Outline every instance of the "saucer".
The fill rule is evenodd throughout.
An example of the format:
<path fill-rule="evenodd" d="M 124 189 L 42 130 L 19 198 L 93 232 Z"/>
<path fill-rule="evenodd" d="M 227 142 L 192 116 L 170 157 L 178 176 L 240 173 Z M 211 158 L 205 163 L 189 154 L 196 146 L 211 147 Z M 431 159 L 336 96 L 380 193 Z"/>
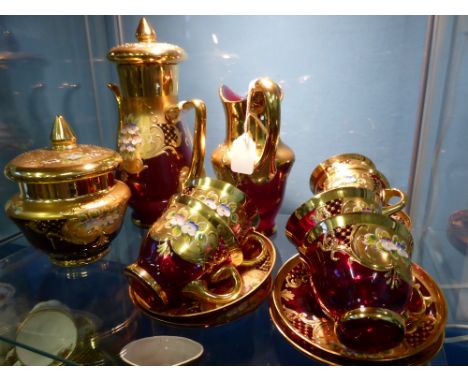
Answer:
<path fill-rule="evenodd" d="M 333 364 L 420 364 L 428 362 L 440 349 L 443 342 L 445 325 L 447 317 L 447 306 L 441 290 L 428 274 L 416 264 L 412 265 L 415 293 L 409 305 L 405 339 L 398 345 L 385 351 L 374 353 L 361 352 L 348 348 L 339 342 L 335 334 L 333 321 L 322 312 L 311 288 L 306 268 L 297 254 L 285 263 L 280 270 L 274 284 L 270 314 L 275 325 L 284 337 L 299 350 L 312 357 L 326 363 Z"/>
<path fill-rule="evenodd" d="M 439 337 L 433 345 L 431 345 L 423 352 L 414 356 L 393 361 L 384 362 L 358 361 L 347 358 L 332 355 L 317 348 L 303 340 L 287 328 L 285 324 L 278 315 L 278 313 L 271 306 L 269 312 L 273 322 L 280 333 L 295 348 L 302 353 L 314 359 L 329 365 L 377 365 L 389 365 L 393 366 L 404 365 L 422 365 L 426 364 L 439 352 L 443 345 L 445 337 L 444 331 Z"/>
<path fill-rule="evenodd" d="M 143 313 L 154 319 L 167 323 L 185 326 L 214 326 L 235 320 L 254 310 L 268 295 L 272 286 L 272 281 L 271 274 L 275 264 L 276 258 L 276 251 L 274 246 L 270 240 L 261 234 L 257 233 L 258 235 L 263 237 L 268 246 L 267 251 L 267 255 L 261 263 L 249 268 L 241 267 L 238 268 L 244 284 L 243 290 L 238 298 L 228 303 L 222 304 L 209 303 L 187 295 L 182 295 L 179 300 L 171 305 L 156 304 L 151 306 L 147 303 L 129 286 L 129 294 L 132 301 Z M 217 293 L 230 288 L 230 281 L 221 281 L 212 289 Z"/>
<path fill-rule="evenodd" d="M 60 359 L 65 359 L 69 358 L 77 346 L 78 342 L 78 329 L 72 315 L 69 310 L 63 309 L 57 306 L 44 306 L 31 311 L 21 324 L 17 330 L 16 343 L 35 349 L 39 349 L 45 354 L 49 354 Z M 22 346 L 16 345 L 16 353 L 19 361 L 25 365 L 44 366 L 56 363 L 56 359 L 51 358 L 41 354 L 33 352 Z"/>

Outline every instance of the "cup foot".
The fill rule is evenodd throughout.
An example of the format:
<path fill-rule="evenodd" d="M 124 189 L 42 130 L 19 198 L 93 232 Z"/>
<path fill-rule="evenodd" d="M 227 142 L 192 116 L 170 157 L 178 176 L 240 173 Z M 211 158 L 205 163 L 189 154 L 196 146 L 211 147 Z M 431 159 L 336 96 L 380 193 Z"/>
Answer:
<path fill-rule="evenodd" d="M 393 348 L 399 344 L 404 339 L 405 333 L 405 326 L 403 318 L 398 314 L 390 310 L 379 308 L 362 307 L 348 312 L 335 324 L 335 332 L 340 342 L 348 347 L 359 351 L 372 352 L 378 352 Z"/>
<path fill-rule="evenodd" d="M 75 259 L 69 259 L 65 260 L 61 258 L 56 258 L 52 256 L 54 255 L 50 255 L 50 261 L 54 264 L 63 267 L 74 267 L 86 265 L 93 263 L 99 260 L 105 256 L 110 252 L 110 248 L 108 248 L 90 257 Z"/>

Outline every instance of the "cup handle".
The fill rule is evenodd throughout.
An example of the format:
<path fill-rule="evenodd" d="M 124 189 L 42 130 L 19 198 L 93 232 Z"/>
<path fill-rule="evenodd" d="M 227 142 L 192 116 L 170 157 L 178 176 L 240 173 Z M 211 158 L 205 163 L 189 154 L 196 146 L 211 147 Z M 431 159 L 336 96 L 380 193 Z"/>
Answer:
<path fill-rule="evenodd" d="M 206 107 L 204 101 L 197 99 L 191 99 L 191 100 L 179 102 L 177 106 L 173 106 L 168 108 L 165 113 L 166 119 L 170 122 L 174 124 L 177 120 L 180 112 L 186 110 L 193 109 L 195 113 L 194 128 L 194 137 L 192 158 L 190 167 L 188 170 L 182 171 L 179 177 L 179 191 L 183 190 L 194 179 L 203 176 L 204 172 L 205 143 L 206 131 Z"/>
<path fill-rule="evenodd" d="M 236 299 L 242 291 L 243 287 L 243 280 L 238 270 L 234 266 L 230 265 L 221 268 L 214 273 L 211 277 L 211 280 L 215 282 L 230 277 L 234 280 L 234 285 L 231 291 L 223 294 L 217 294 L 209 291 L 204 280 L 196 280 L 191 282 L 183 288 L 182 292 L 196 296 L 196 297 L 211 303 L 227 303 Z M 225 277 L 227 273 L 228 277 Z"/>
<path fill-rule="evenodd" d="M 393 188 L 386 188 L 381 191 L 381 198 L 384 204 L 384 205 L 388 204 L 388 201 L 393 197 L 398 197 L 400 200 L 396 203 L 392 205 L 385 206 L 382 208 L 382 214 L 387 215 L 391 215 L 401 210 L 405 207 L 407 201 L 407 197 L 405 193 L 399 189 Z"/>
<path fill-rule="evenodd" d="M 267 255 L 268 250 L 267 248 L 268 244 L 266 243 L 265 238 L 259 235 L 258 234 L 258 233 L 254 231 L 247 234 L 244 240 L 244 244 L 247 240 L 252 239 L 258 242 L 261 248 L 261 250 L 259 254 L 255 257 L 251 259 L 245 260 L 247 259 L 243 259 L 240 265 L 240 266 L 247 267 L 251 267 L 263 262 Z"/>

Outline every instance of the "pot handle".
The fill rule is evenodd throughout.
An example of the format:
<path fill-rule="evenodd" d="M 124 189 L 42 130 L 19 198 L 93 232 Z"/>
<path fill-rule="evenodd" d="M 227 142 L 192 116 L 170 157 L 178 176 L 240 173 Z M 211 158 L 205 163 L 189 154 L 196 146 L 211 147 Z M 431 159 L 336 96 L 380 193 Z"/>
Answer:
<path fill-rule="evenodd" d="M 122 98 L 120 89 L 117 84 L 113 83 L 108 83 L 107 86 L 112 92 L 114 95 L 117 104 L 118 112 L 118 125 L 119 123 L 117 137 L 119 137 L 119 134 L 121 129 L 123 125 L 122 101 Z M 115 147 L 118 147 L 118 143 L 117 141 L 117 146 Z"/>
<path fill-rule="evenodd" d="M 205 171 L 204 168 L 204 160 L 206 147 L 205 143 L 206 133 L 206 107 L 204 101 L 197 99 L 193 99 L 179 102 L 177 106 L 172 106 L 166 109 L 165 115 L 167 120 L 172 123 L 176 123 L 180 112 L 186 110 L 193 109 L 195 113 L 194 128 L 194 135 L 193 150 L 191 164 L 189 169 L 183 169 L 179 177 L 179 191 L 187 187 L 192 180 L 204 176 Z"/>
<path fill-rule="evenodd" d="M 382 213 L 385 215 L 391 215 L 401 210 L 405 207 L 407 199 L 406 194 L 402 191 L 396 188 L 386 188 L 381 191 L 381 198 L 385 206 L 382 209 Z M 388 205 L 389 200 L 393 197 L 397 197 L 400 199 L 394 204 Z"/>
<path fill-rule="evenodd" d="M 226 303 L 234 300 L 241 294 L 243 287 L 243 280 L 238 270 L 234 266 L 230 265 L 221 268 L 211 275 L 211 281 L 216 282 L 231 277 L 234 283 L 233 288 L 229 292 L 218 294 L 208 290 L 205 280 L 196 280 L 191 282 L 183 288 L 182 292 L 184 293 L 191 294 L 205 301 L 215 303 Z"/>

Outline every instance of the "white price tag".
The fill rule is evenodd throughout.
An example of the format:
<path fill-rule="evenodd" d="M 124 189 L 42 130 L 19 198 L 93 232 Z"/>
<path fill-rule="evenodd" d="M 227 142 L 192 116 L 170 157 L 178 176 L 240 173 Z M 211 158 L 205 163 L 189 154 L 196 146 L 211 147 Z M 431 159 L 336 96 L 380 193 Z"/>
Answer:
<path fill-rule="evenodd" d="M 231 170 L 234 172 L 250 175 L 254 172 L 254 166 L 257 160 L 256 145 L 250 134 L 244 133 L 234 140 L 231 146 L 230 152 L 231 166 Z"/>

